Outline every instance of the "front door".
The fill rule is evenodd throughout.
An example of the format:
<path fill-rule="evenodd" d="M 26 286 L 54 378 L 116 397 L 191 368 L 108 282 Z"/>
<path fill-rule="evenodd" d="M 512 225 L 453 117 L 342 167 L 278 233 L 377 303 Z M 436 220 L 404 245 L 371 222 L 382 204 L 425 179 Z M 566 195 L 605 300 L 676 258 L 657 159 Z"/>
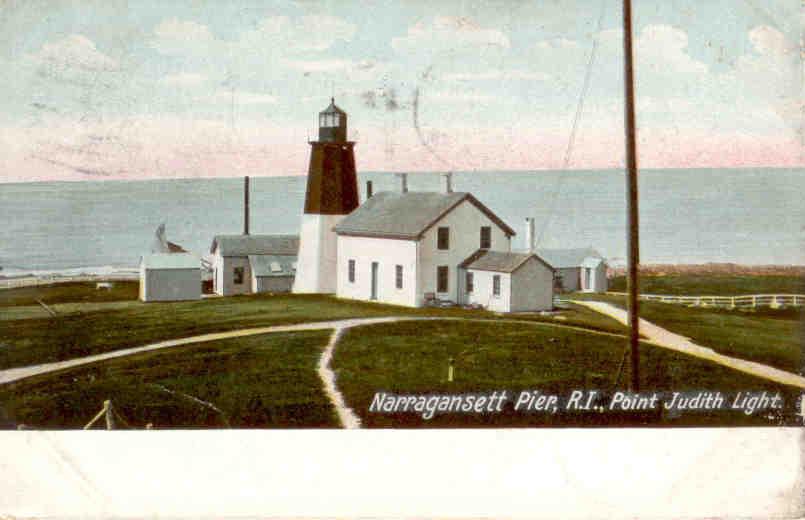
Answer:
<path fill-rule="evenodd" d="M 378 269 L 379 267 L 378 262 L 372 262 L 371 267 L 371 300 L 378 300 Z"/>

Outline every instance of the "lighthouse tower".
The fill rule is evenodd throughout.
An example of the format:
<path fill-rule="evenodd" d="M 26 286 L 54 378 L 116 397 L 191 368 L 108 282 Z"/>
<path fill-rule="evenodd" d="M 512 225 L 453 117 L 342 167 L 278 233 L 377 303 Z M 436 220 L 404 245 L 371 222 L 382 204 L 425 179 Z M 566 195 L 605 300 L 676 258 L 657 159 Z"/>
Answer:
<path fill-rule="evenodd" d="M 336 288 L 337 242 L 333 227 L 359 205 L 353 142 L 347 140 L 347 114 L 335 105 L 333 98 L 331 104 L 319 114 L 319 140 L 310 142 L 311 150 L 304 210 L 302 217 L 297 268 L 293 289 L 294 293 L 334 293 Z"/>

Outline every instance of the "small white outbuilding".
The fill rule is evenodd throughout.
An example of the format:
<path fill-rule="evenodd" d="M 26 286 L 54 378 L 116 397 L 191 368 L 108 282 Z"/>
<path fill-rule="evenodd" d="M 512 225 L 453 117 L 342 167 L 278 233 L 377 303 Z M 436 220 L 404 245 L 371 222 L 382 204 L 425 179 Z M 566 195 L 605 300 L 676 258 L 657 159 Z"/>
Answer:
<path fill-rule="evenodd" d="M 463 295 L 462 303 L 479 305 L 486 309 L 498 312 L 522 312 L 552 310 L 553 306 L 554 268 L 534 253 L 516 253 L 479 250 L 460 265 L 461 276 L 459 281 Z"/>
<path fill-rule="evenodd" d="M 143 256 L 140 263 L 140 285 L 139 296 L 141 301 L 172 301 L 197 300 L 201 298 L 201 261 L 197 256 L 185 253 L 158 253 Z"/>

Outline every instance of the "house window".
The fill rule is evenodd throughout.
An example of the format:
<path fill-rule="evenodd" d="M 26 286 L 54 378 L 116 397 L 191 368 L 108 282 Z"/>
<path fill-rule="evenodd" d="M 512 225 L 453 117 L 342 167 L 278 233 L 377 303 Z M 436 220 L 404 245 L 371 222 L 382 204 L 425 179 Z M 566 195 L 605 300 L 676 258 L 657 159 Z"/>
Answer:
<path fill-rule="evenodd" d="M 484 226 L 480 228 L 480 249 L 491 249 L 491 226 Z"/>
<path fill-rule="evenodd" d="M 437 231 L 437 248 L 440 250 L 449 250 L 449 227 L 439 227 Z"/>
<path fill-rule="evenodd" d="M 466 291 L 468 294 L 473 292 L 474 290 L 474 278 L 473 273 L 467 271 L 466 276 Z"/>
<path fill-rule="evenodd" d="M 500 296 L 500 275 L 494 275 L 493 278 L 493 295 L 496 296 Z"/>
<path fill-rule="evenodd" d="M 395 268 L 395 284 L 397 289 L 402 289 L 403 287 L 403 266 L 401 265 L 396 265 Z"/>
<path fill-rule="evenodd" d="M 354 283 L 355 281 L 355 260 L 351 259 L 348 262 L 348 278 L 349 282 Z"/>
<path fill-rule="evenodd" d="M 437 266 L 437 292 L 442 293 L 448 292 L 448 287 L 449 271 L 448 266 Z"/>
<path fill-rule="evenodd" d="M 243 284 L 244 280 L 244 267 L 234 267 L 233 274 L 233 283 L 237 285 Z"/>

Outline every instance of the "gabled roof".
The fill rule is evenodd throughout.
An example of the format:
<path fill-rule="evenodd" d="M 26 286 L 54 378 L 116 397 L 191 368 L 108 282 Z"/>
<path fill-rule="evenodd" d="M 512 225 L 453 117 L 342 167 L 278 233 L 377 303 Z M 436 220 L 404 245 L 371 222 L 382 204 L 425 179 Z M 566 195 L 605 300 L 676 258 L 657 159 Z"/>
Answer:
<path fill-rule="evenodd" d="M 155 253 L 142 256 L 141 263 L 146 269 L 201 269 L 201 259 L 195 255 L 187 253 Z"/>
<path fill-rule="evenodd" d="M 461 192 L 444 193 L 434 192 L 380 192 L 375 194 L 334 227 L 337 234 L 344 235 L 371 236 L 406 239 L 417 239 L 440 219 L 465 200 L 471 203 L 493 221 L 509 236 L 515 235 L 514 230 L 507 225 L 488 208 L 469 193 Z"/>
<path fill-rule="evenodd" d="M 252 275 L 257 277 L 272 276 L 277 276 L 281 277 L 294 276 L 296 269 L 297 255 L 249 255 L 248 258 Z"/>
<path fill-rule="evenodd" d="M 546 262 L 536 254 L 493 251 L 480 249 L 461 263 L 459 267 L 466 269 L 511 273 L 515 271 L 532 258 L 534 258 L 553 271 L 553 267 Z"/>
<path fill-rule="evenodd" d="M 587 248 L 563 249 L 537 249 L 536 253 L 550 264 L 556 268 L 561 268 L 580 267 L 587 259 L 591 258 L 603 260 L 603 256 L 594 249 L 589 247 Z"/>
<path fill-rule="evenodd" d="M 299 235 L 219 235 L 214 237 L 210 250 L 211 254 L 215 252 L 216 247 L 220 248 L 220 254 L 225 257 L 272 254 L 279 255 L 297 255 L 299 247 Z"/>

